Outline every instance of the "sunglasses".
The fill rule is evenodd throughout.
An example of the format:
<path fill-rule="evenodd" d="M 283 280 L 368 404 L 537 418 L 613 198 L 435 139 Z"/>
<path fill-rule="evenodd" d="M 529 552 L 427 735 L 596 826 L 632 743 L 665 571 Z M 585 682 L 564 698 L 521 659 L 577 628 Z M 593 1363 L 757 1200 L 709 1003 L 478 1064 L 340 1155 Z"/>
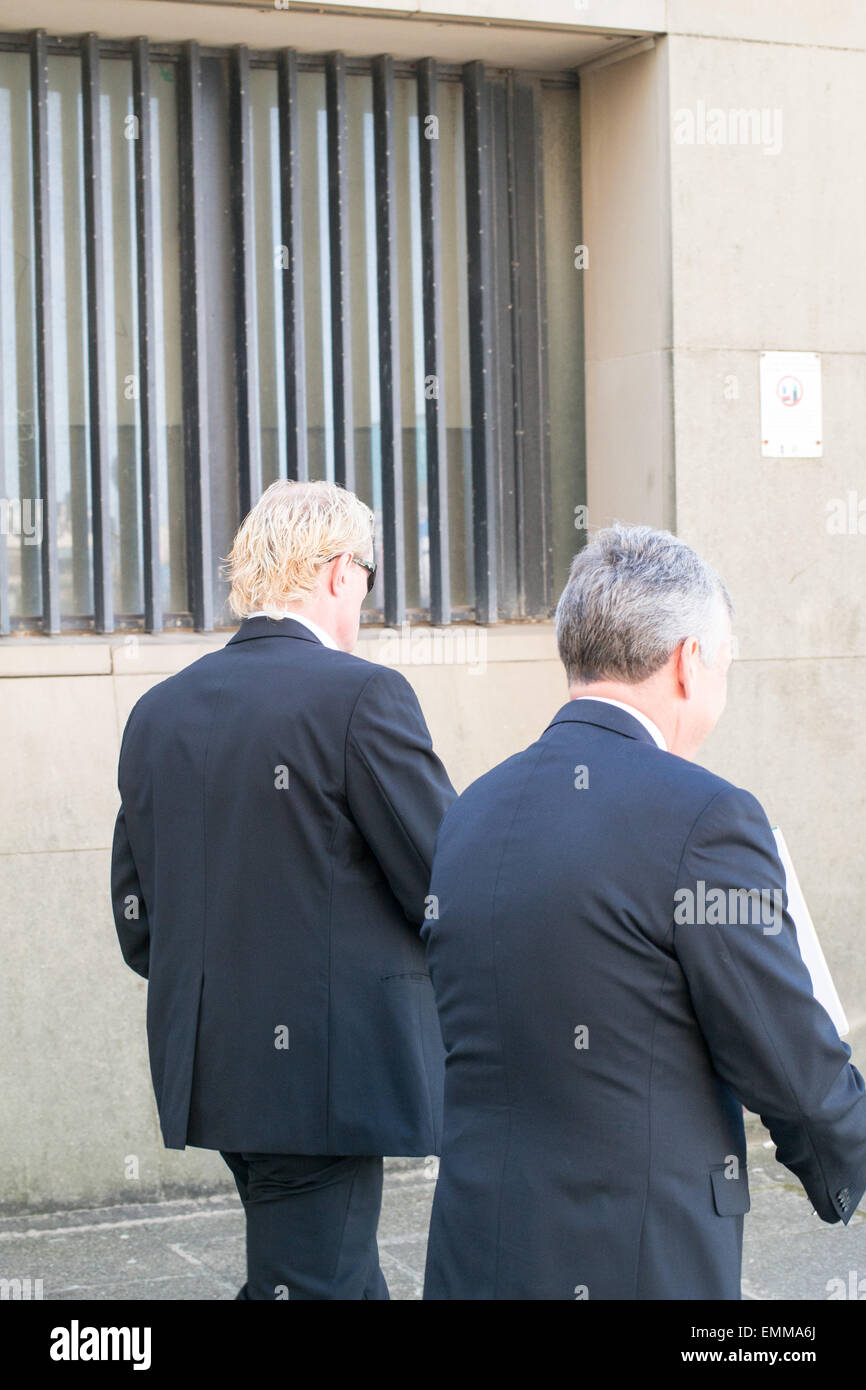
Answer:
<path fill-rule="evenodd" d="M 375 585 L 377 573 L 377 566 L 375 562 L 370 563 L 351 555 L 352 562 L 356 564 L 367 571 L 367 593 L 369 594 Z M 328 563 L 339 556 L 335 555 L 323 561 L 323 564 Z"/>

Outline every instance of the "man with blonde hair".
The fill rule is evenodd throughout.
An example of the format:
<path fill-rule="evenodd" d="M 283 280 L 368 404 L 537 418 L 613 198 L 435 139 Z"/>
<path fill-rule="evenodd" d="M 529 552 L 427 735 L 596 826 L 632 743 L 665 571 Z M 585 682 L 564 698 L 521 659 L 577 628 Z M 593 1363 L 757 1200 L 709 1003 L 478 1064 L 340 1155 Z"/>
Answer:
<path fill-rule="evenodd" d="M 148 1036 L 152 1074 L 165 1146 L 219 1149 L 233 1174 L 246 1212 L 248 1275 L 239 1299 L 387 1299 L 375 1238 L 382 1196 L 382 1154 L 420 1156 L 439 1152 L 444 1058 L 440 1030 L 419 936 L 438 826 L 454 795 L 411 687 L 399 672 L 353 657 L 363 599 L 374 584 L 373 513 L 357 497 L 331 483 L 277 482 L 268 489 L 240 526 L 229 559 L 232 609 L 243 622 L 228 644 L 147 692 L 133 709 L 124 734 L 118 778 L 122 803 L 115 834 L 111 883 L 115 920 L 123 957 L 148 983 Z"/>

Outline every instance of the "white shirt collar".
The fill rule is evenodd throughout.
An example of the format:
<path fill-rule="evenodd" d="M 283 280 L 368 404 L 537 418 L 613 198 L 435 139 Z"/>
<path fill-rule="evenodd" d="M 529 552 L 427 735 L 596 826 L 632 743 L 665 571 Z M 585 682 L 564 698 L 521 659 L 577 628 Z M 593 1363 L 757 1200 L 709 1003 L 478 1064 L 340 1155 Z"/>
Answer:
<path fill-rule="evenodd" d="M 657 726 L 646 714 L 634 707 L 618 700 L 595 696 L 577 697 L 577 700 L 591 699 L 617 707 L 624 710 L 640 722 L 649 732 L 658 746 L 665 751 L 669 751 L 666 740 Z"/>
<path fill-rule="evenodd" d="M 338 650 L 337 644 L 329 634 L 311 619 L 298 612 L 285 611 L 279 618 L 288 618 L 298 622 L 304 626 L 316 636 L 323 645 L 334 650 Z M 272 613 L 257 612 L 247 616 L 248 618 L 267 617 L 277 620 Z"/>

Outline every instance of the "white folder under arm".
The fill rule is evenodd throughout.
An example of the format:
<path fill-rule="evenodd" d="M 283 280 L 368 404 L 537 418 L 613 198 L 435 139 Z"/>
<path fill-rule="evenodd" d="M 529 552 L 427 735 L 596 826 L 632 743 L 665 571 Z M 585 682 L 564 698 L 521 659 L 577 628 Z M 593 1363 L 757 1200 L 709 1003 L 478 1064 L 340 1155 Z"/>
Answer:
<path fill-rule="evenodd" d="M 772 827 L 781 861 L 785 870 L 789 913 L 795 925 L 801 955 L 811 977 L 814 997 L 825 1007 L 841 1037 L 849 1031 L 849 1024 L 820 944 L 817 933 L 802 892 L 784 836 L 778 827 Z"/>

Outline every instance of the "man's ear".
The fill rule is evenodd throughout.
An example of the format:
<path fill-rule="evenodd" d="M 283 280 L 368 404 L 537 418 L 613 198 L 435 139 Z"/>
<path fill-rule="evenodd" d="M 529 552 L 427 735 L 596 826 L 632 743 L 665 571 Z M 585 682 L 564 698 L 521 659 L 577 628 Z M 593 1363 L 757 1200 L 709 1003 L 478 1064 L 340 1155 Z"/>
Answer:
<path fill-rule="evenodd" d="M 684 698 L 691 699 L 694 692 L 696 664 L 701 659 L 699 640 L 695 637 L 691 637 L 684 640 L 680 646 L 677 658 L 677 676 Z"/>
<path fill-rule="evenodd" d="M 341 553 L 330 567 L 328 578 L 328 592 L 338 598 L 346 581 L 346 571 L 353 561 L 348 553 Z"/>

